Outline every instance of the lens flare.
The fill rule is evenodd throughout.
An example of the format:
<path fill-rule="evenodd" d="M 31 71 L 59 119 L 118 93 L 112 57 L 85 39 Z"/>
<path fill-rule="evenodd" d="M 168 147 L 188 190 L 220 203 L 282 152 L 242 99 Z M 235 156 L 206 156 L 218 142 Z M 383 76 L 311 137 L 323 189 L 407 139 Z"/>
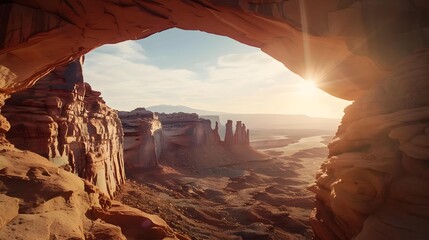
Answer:
<path fill-rule="evenodd" d="M 318 88 L 315 82 L 310 80 L 306 80 L 308 81 L 301 81 L 298 87 L 298 93 L 303 96 L 311 96 L 316 94 L 318 90 Z"/>

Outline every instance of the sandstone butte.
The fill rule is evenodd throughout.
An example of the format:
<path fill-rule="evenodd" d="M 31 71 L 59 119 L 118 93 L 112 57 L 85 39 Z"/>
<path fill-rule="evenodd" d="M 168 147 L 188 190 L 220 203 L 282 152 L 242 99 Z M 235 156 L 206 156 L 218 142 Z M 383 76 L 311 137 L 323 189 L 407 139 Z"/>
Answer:
<path fill-rule="evenodd" d="M 207 0 L 176 1 L 166 0 L 144 1 L 118 1 L 11 0 L 0 3 L 0 106 L 13 93 L 30 87 L 55 67 L 69 63 L 102 44 L 145 38 L 154 33 L 173 27 L 192 30 L 200 30 L 233 38 L 245 44 L 258 47 L 304 78 L 316 80 L 320 88 L 334 96 L 355 101 L 346 110 L 336 136 L 329 146 L 329 154 L 322 166 L 311 189 L 315 194 L 316 207 L 311 217 L 311 223 L 316 236 L 321 239 L 427 239 L 429 231 L 429 104 L 427 79 L 429 75 L 429 2 L 421 0 L 369 0 L 363 1 L 327 0 L 323 1 Z M 130 238 L 135 237 L 132 227 L 136 222 L 149 223 L 152 240 L 174 235 L 162 221 L 125 207 L 105 200 L 92 184 L 59 169 L 45 159 L 31 153 L 19 150 L 11 145 L 5 136 L 11 125 L 2 114 L 0 120 L 1 145 L 0 178 L 1 182 L 0 237 L 27 234 L 21 238 L 38 237 L 35 232 L 13 232 L 13 223 L 30 224 L 39 228 L 40 240 L 57 233 L 81 239 L 86 235 L 88 239 L 124 238 L 118 227 L 118 219 L 123 219 L 122 232 Z M 91 221 L 97 216 L 105 221 Z"/>
<path fill-rule="evenodd" d="M 227 122 L 226 131 L 236 138 L 236 141 L 222 141 L 218 131 L 218 122 L 214 123 L 216 128 L 212 129 L 210 120 L 200 118 L 196 113 L 173 113 L 169 114 L 161 113 L 154 113 L 143 108 L 138 108 L 130 112 L 120 111 L 119 115 L 124 131 L 124 161 L 126 169 L 133 171 L 142 168 L 151 168 L 158 167 L 161 159 L 165 161 L 170 160 L 172 164 L 184 163 L 189 160 L 196 160 L 196 162 L 188 163 L 197 168 L 205 168 L 211 166 L 225 165 L 237 162 L 242 161 L 246 158 L 260 158 L 263 154 L 257 154 L 254 150 L 249 147 L 249 132 L 241 122 L 237 122 L 237 127 L 233 135 L 232 123 L 231 119 Z M 186 153 L 191 159 L 182 159 L 180 152 Z M 226 157 L 219 159 L 221 154 L 225 153 Z M 207 157 L 207 155 L 213 155 L 213 157 Z M 202 158 L 206 159 L 204 161 L 200 160 Z"/>

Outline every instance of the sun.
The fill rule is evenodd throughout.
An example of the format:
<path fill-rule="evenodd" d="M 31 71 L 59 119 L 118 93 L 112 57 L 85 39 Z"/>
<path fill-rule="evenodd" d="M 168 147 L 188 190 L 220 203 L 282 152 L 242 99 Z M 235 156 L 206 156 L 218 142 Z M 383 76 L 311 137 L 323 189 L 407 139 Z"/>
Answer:
<path fill-rule="evenodd" d="M 311 96 L 316 94 L 318 90 L 318 88 L 315 82 L 311 80 L 303 80 L 305 81 L 301 81 L 298 86 L 298 93 L 303 96 Z"/>

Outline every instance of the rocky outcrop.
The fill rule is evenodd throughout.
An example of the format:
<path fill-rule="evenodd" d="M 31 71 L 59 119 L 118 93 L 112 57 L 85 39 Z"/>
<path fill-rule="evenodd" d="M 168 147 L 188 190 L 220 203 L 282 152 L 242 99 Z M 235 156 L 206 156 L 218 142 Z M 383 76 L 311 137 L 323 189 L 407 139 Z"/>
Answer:
<path fill-rule="evenodd" d="M 244 156 L 250 156 L 255 158 L 262 156 L 255 153 L 249 146 L 249 136 L 244 124 L 238 121 L 235 135 L 232 135 L 232 127 L 231 130 L 231 142 L 227 142 L 223 143 L 219 134 L 219 125 L 217 121 L 212 129 L 210 120 L 201 118 L 195 113 L 173 113 L 169 114 L 161 113 L 153 113 L 143 108 L 138 108 L 130 112 L 120 111 L 119 116 L 121 119 L 124 130 L 124 154 L 125 164 L 128 169 L 133 171 L 139 168 L 156 168 L 161 161 L 168 164 L 191 167 L 203 167 L 214 166 L 233 163 L 235 161 L 243 161 Z M 238 149 L 234 153 L 233 146 L 247 146 L 248 148 Z M 218 160 L 217 158 L 222 155 L 224 162 Z M 231 147 L 228 150 L 224 149 L 225 145 Z"/>
<path fill-rule="evenodd" d="M 90 183 L 69 172 L 60 169 L 54 164 L 41 156 L 28 151 L 23 151 L 10 147 L 0 146 L 0 239 L 86 239 L 99 240 L 112 239 L 116 240 L 135 239 L 150 240 L 173 239 L 189 239 L 174 232 L 165 222 L 157 216 L 145 213 L 139 210 L 111 200 L 96 187 Z"/>
<path fill-rule="evenodd" d="M 38 81 L 32 88 L 13 94 L 4 107 L 2 113 L 10 120 L 11 128 L 7 135 L 8 140 L 18 148 L 32 151 L 45 157 L 58 166 L 68 170 L 89 181 L 100 188 L 103 193 L 112 196 L 125 179 L 123 164 L 123 135 L 120 121 L 115 110 L 110 109 L 105 103 L 98 92 L 91 89 L 90 85 L 83 81 L 82 72 L 82 59 L 63 67 L 59 67 L 50 74 Z"/>
<path fill-rule="evenodd" d="M 163 141 L 163 148 L 167 149 L 175 149 L 179 147 L 196 147 L 206 145 L 215 145 L 220 142 L 220 138 L 218 132 L 218 128 L 212 129 L 210 120 L 199 118 L 198 114 L 192 113 L 193 114 L 185 113 L 173 113 L 169 114 L 159 113 L 159 119 L 162 123 Z"/>
<path fill-rule="evenodd" d="M 237 121 L 234 135 L 234 143 L 237 144 L 245 144 L 249 145 L 250 141 L 249 130 L 247 129 L 246 128 L 245 124 L 240 121 Z"/>
<path fill-rule="evenodd" d="M 162 147 L 163 151 L 161 160 L 163 164 L 195 171 L 209 168 L 241 163 L 251 160 L 260 160 L 265 159 L 269 156 L 258 152 L 249 145 L 249 136 L 244 125 L 239 121 L 234 135 L 232 132 L 232 121 L 228 119 L 226 131 L 230 134 L 225 137 L 225 141 L 222 141 L 218 133 L 219 125 L 216 121 L 214 129 L 212 129 L 210 120 L 200 118 L 196 113 L 179 113 L 165 114 L 163 113 L 158 115 L 162 125 L 163 142 Z"/>
<path fill-rule="evenodd" d="M 231 120 L 227 120 L 225 127 L 226 127 L 224 141 L 226 145 L 232 145 L 234 143 L 233 126 L 233 121 Z"/>
<path fill-rule="evenodd" d="M 317 176 L 316 184 L 310 189 L 316 193 L 316 209 L 311 220 L 316 235 L 323 239 L 355 239 L 359 240 L 384 239 L 426 239 L 429 235 L 429 187 L 429 100 L 426 95 L 429 90 L 427 80 L 429 73 L 427 66 L 429 59 L 429 49 L 425 49 L 399 63 L 391 76 L 378 86 L 373 88 L 347 108 L 336 136 L 329 146 L 329 155 Z"/>
<path fill-rule="evenodd" d="M 223 139 L 225 135 L 225 126 L 221 124 L 220 117 L 221 116 L 215 115 L 200 115 L 199 117 L 203 119 L 206 119 L 211 121 L 211 127 L 218 130 L 216 130 L 214 131 L 218 133 L 216 134 L 219 135 L 219 139 L 223 141 L 225 139 Z"/>
<path fill-rule="evenodd" d="M 131 169 L 140 168 L 153 168 L 158 166 L 158 162 L 163 148 L 162 144 L 163 140 L 161 123 L 158 119 L 157 115 L 143 108 L 138 108 L 130 112 L 120 111 L 119 116 L 121 120 L 124 132 L 124 158 L 126 167 Z"/>
<path fill-rule="evenodd" d="M 187 1 L 74 1 L 10 0 L 0 3 L 0 107 L 11 93 L 29 87 L 54 67 L 70 62 L 94 48 L 106 43 L 113 43 L 129 39 L 143 38 L 172 27 L 199 30 L 230 37 L 246 44 L 258 47 L 304 78 L 315 79 L 323 90 L 335 96 L 356 101 L 348 110 L 335 140 L 330 147 L 330 155 L 317 178 L 317 184 L 314 190 L 317 194 L 317 211 L 312 221 L 316 233 L 320 239 L 346 239 L 352 236 L 363 239 L 397 239 L 420 238 L 427 235 L 427 215 L 427 161 L 425 139 L 427 132 L 426 103 L 428 60 L 421 57 L 428 44 L 429 6 L 426 1 L 397 0 L 361 1 L 340 1 L 336 0 L 318 1 L 209 0 Z M 10 127 L 6 119 L 0 116 L 0 144 L 8 147 L 8 143 L 3 137 Z M 40 124 L 49 125 L 49 120 L 37 119 Z"/>
<path fill-rule="evenodd" d="M 388 75 L 392 65 L 405 56 L 429 43 L 427 31 L 429 14 L 429 7 L 425 1 L 398 0 L 394 5 L 389 0 L 371 1 L 346 1 L 330 0 L 314 2 L 292 0 L 288 1 L 245 0 L 141 1 L 91 1 L 75 0 L 77 1 L 8 0 L 0 5 L 0 47 L 4 49 L 0 54 L 0 61 L 2 76 L 1 92 L 10 93 L 19 89 L 29 87 L 34 81 L 50 71 L 52 67 L 66 63 L 105 43 L 114 43 L 126 40 L 144 38 L 160 31 L 174 27 L 191 30 L 200 30 L 229 37 L 243 43 L 260 48 L 296 73 L 307 79 L 317 79 L 321 88 L 333 95 L 347 99 L 354 99 L 379 82 Z"/>
<path fill-rule="evenodd" d="M 217 120 L 215 123 L 215 127 L 212 131 L 212 134 L 213 142 L 217 143 L 222 141 L 221 140 L 221 139 L 219 131 L 220 127 L 219 129 L 219 123 Z"/>
<path fill-rule="evenodd" d="M 234 123 L 230 120 L 228 120 L 226 124 L 225 140 L 224 141 L 226 145 L 249 145 L 250 141 L 250 134 L 248 128 L 246 131 L 246 126 L 241 121 L 237 121 L 234 134 L 233 135 L 232 123 Z"/>

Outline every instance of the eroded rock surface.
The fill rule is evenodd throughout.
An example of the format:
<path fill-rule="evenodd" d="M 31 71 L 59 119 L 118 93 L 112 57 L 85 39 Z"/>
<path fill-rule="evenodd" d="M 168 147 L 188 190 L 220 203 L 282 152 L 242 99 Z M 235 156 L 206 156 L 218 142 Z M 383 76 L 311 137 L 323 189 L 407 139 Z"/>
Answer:
<path fill-rule="evenodd" d="M 210 0 L 176 1 L 163 0 L 149 1 L 113 1 L 13 0 L 0 4 L 1 22 L 0 47 L 4 49 L 0 54 L 0 62 L 2 75 L 1 90 L 8 93 L 27 87 L 44 74 L 48 73 L 53 66 L 66 63 L 105 43 L 114 43 L 130 39 L 139 39 L 169 28 L 195 29 L 230 37 L 246 44 L 258 47 L 284 64 L 293 71 L 306 78 L 317 78 L 322 89 L 336 96 L 348 99 L 355 99 L 361 94 L 382 80 L 388 73 L 391 66 L 403 57 L 428 43 L 428 4 L 424 1 L 398 0 L 393 5 L 389 0 L 375 1 L 340 1 L 336 0 L 314 1 L 298 1 Z"/>
<path fill-rule="evenodd" d="M 218 128 L 212 129 L 210 120 L 200 118 L 197 114 L 193 113 L 192 114 L 186 113 L 173 113 L 169 114 L 159 113 L 159 119 L 162 123 L 163 141 L 163 145 L 165 149 L 174 149 L 178 147 L 196 147 L 206 145 L 215 145 L 220 143 L 220 139 L 218 131 Z"/>
<path fill-rule="evenodd" d="M 222 141 L 219 132 L 219 125 L 217 121 L 213 129 L 210 120 L 201 118 L 195 113 L 172 113 L 168 114 L 162 113 L 154 113 L 143 108 L 138 108 L 129 112 L 121 111 L 119 114 L 123 125 L 125 136 L 124 153 L 125 164 L 129 170 L 133 171 L 137 168 L 153 168 L 157 167 L 159 162 L 163 162 L 169 164 L 194 168 L 203 168 L 211 166 L 217 166 L 267 157 L 257 153 L 249 146 L 249 132 L 241 122 L 237 122 L 236 132 L 232 136 L 232 121 L 230 121 L 231 141 Z"/>
<path fill-rule="evenodd" d="M 427 81 L 428 75 L 429 49 L 425 49 L 404 60 L 396 66 L 396 70 L 379 86 L 374 88 L 347 108 L 346 112 L 335 138 L 329 145 L 329 155 L 317 176 L 316 185 L 310 189 L 316 193 L 316 210 L 312 218 L 312 224 L 316 235 L 323 239 L 356 239 L 361 240 L 374 239 L 426 239 L 429 234 L 429 187 L 429 100 L 426 95 L 429 89 Z"/>
<path fill-rule="evenodd" d="M 63 67 L 59 67 L 51 73 L 37 82 L 32 88 L 13 94 L 2 109 L 2 113 L 8 118 L 11 124 L 11 128 L 7 135 L 7 139 L 18 148 L 35 152 L 47 158 L 58 166 L 65 168 L 99 187 L 103 193 L 112 196 L 125 178 L 123 163 L 123 134 L 120 121 L 115 110 L 108 107 L 100 96 L 100 92 L 92 90 L 89 84 L 83 82 L 82 69 L 82 61 L 76 61 Z"/>
<path fill-rule="evenodd" d="M 124 132 L 124 158 L 126 167 L 131 168 L 153 168 L 158 166 L 159 159 L 163 148 L 162 142 L 163 142 L 162 126 L 157 115 L 143 108 L 138 108 L 129 112 L 122 111 L 118 113 L 121 120 Z"/>
<path fill-rule="evenodd" d="M 234 135 L 234 143 L 237 144 L 245 144 L 249 145 L 250 142 L 249 129 L 246 129 L 246 125 L 240 121 L 237 121 Z"/>
<path fill-rule="evenodd" d="M 323 90 L 340 98 L 357 100 L 348 110 L 335 140 L 330 147 L 330 155 L 317 179 L 317 211 L 313 219 L 313 228 L 320 239 L 347 239 L 354 236 L 359 239 L 417 239 L 427 235 L 427 212 L 427 133 L 427 76 L 428 62 L 424 48 L 429 44 L 429 6 L 427 1 L 396 0 L 340 1 L 336 0 L 316 1 L 211 0 L 185 1 L 113 1 L 11 0 L 0 3 L 0 106 L 12 92 L 29 87 L 54 67 L 71 61 L 94 48 L 103 44 L 145 37 L 168 28 L 196 29 L 227 36 L 249 45 L 258 47 L 304 78 L 315 78 Z M 0 117 L 0 142 L 4 147 L 9 145 L 3 136 L 11 127 L 4 117 Z"/>
<path fill-rule="evenodd" d="M 234 135 L 232 125 L 233 124 L 232 120 L 228 120 L 226 124 L 225 139 L 225 141 L 224 141 L 226 145 L 249 145 L 250 141 L 250 134 L 249 129 L 246 129 L 246 125 L 240 121 L 238 121 L 237 120 Z"/>
<path fill-rule="evenodd" d="M 36 154 L 27 151 L 23 151 L 10 147 L 0 147 L 0 239 L 85 239 L 98 240 L 113 239 L 117 240 L 134 239 L 145 239 L 149 240 L 162 239 L 189 239 L 177 234 L 169 228 L 165 221 L 154 215 L 147 214 L 137 209 L 126 206 L 111 200 L 96 187 L 90 183 L 69 172 L 60 169 L 50 161 Z"/>

